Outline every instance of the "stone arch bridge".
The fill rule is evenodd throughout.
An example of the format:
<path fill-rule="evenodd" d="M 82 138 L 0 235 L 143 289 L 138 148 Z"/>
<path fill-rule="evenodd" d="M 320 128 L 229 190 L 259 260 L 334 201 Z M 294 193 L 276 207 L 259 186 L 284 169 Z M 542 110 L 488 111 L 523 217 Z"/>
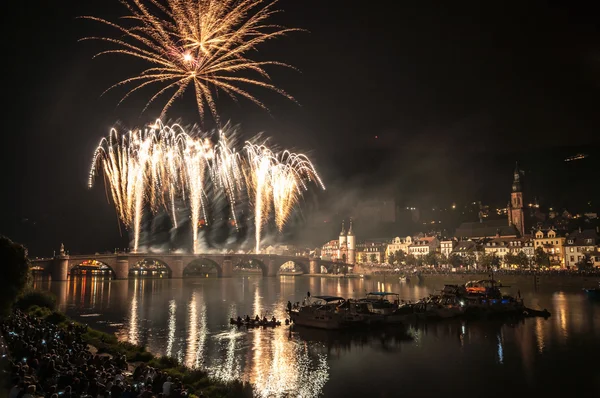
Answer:
<path fill-rule="evenodd" d="M 168 254 L 146 253 L 119 253 L 117 254 L 70 255 L 60 255 L 53 258 L 31 260 L 32 267 L 51 275 L 52 280 L 66 280 L 72 269 L 87 261 L 94 260 L 108 267 L 117 279 L 127 279 L 133 266 L 145 260 L 157 261 L 165 265 L 171 278 L 182 278 L 186 268 L 197 260 L 201 260 L 206 264 L 212 265 L 216 270 L 219 277 L 233 277 L 233 269 L 236 264 L 251 261 L 258 264 L 264 276 L 276 276 L 281 266 L 288 262 L 292 262 L 301 268 L 306 274 L 321 274 L 321 266 L 325 266 L 329 270 L 340 267 L 347 268 L 348 264 L 322 260 L 318 258 L 295 256 L 259 254 Z"/>

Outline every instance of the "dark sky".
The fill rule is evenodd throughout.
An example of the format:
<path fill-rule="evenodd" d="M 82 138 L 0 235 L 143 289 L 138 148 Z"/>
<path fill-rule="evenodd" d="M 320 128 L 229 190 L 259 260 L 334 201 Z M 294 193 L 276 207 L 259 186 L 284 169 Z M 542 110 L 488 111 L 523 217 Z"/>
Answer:
<path fill-rule="evenodd" d="M 457 200 L 481 200 L 497 203 L 506 202 L 515 160 L 520 160 L 534 195 L 545 198 L 548 205 L 576 206 L 589 201 L 598 209 L 600 157 L 600 9 L 591 2 L 487 2 L 435 1 L 359 2 L 331 0 L 281 0 L 278 23 L 307 29 L 310 33 L 295 33 L 263 47 L 259 56 L 292 64 L 302 72 L 271 68 L 274 83 L 296 97 L 300 106 L 271 93 L 259 90 L 253 91 L 272 110 L 269 114 L 244 99 L 238 104 L 224 98 L 219 99 L 221 118 L 239 125 L 247 137 L 264 130 L 277 144 L 310 152 L 331 192 L 362 191 L 377 197 L 393 191 L 400 203 L 442 204 Z M 156 108 L 140 114 L 149 92 L 143 92 L 117 107 L 122 90 L 99 96 L 108 86 L 139 71 L 140 64 L 125 57 L 113 56 L 91 60 L 101 45 L 76 41 L 83 36 L 107 32 L 104 27 L 75 17 L 89 14 L 114 20 L 126 12 L 117 0 L 10 2 L 3 15 L 5 31 L 4 70 L 4 137 L 1 157 L 4 168 L 0 232 L 27 244 L 35 254 L 48 254 L 63 241 L 75 251 L 104 250 L 120 244 L 115 213 L 100 189 L 88 190 L 86 186 L 90 157 L 100 138 L 117 122 L 131 128 L 147 123 L 159 114 Z M 187 123 L 200 122 L 192 96 L 184 97 L 168 114 Z M 581 152 L 591 155 L 576 165 L 566 164 L 563 157 Z"/>

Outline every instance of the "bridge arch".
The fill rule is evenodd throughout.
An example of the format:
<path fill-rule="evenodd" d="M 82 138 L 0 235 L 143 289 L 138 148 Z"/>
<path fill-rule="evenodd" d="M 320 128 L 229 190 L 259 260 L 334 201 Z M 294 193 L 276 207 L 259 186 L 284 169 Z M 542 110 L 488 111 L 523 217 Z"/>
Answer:
<path fill-rule="evenodd" d="M 113 268 L 108 264 L 102 261 L 95 259 L 91 259 L 78 260 L 69 264 L 69 269 L 68 271 L 71 276 L 110 276 L 111 278 L 115 278 L 116 274 Z"/>
<path fill-rule="evenodd" d="M 160 259 L 151 257 L 143 258 L 136 261 L 131 261 L 129 268 L 129 276 L 138 277 L 149 277 L 166 278 L 170 278 L 172 274 L 172 271 L 169 265 L 164 261 Z"/>
<path fill-rule="evenodd" d="M 220 264 L 213 260 L 208 258 L 200 257 L 202 258 L 196 258 L 189 262 L 183 269 L 183 276 L 186 277 L 222 277 L 222 268 Z"/>
<path fill-rule="evenodd" d="M 309 274 L 309 266 L 303 262 L 292 259 L 288 259 L 283 261 L 277 268 L 278 270 L 278 274 L 287 273 L 296 274 L 300 273 L 305 274 Z"/>

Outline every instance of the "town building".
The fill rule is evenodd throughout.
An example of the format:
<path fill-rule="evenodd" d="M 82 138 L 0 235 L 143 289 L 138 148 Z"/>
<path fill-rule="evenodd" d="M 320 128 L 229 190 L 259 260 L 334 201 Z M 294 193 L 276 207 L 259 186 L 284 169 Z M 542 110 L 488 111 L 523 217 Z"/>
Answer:
<path fill-rule="evenodd" d="M 386 251 L 386 258 L 388 258 L 392 255 L 399 251 L 401 251 L 408 255 L 409 251 L 409 246 L 413 243 L 413 239 L 410 235 L 403 238 L 399 237 L 395 237 L 387 246 Z"/>
<path fill-rule="evenodd" d="M 551 266 L 558 266 L 565 267 L 565 256 L 564 249 L 566 238 L 566 234 L 552 228 L 545 230 L 539 229 L 533 234 L 534 250 L 540 247 L 549 255 Z"/>
<path fill-rule="evenodd" d="M 387 244 L 386 242 L 367 241 L 356 244 L 356 257 L 358 263 L 371 263 L 380 264 L 386 262 L 387 260 L 385 256 L 386 252 Z"/>
<path fill-rule="evenodd" d="M 339 252 L 339 240 L 331 240 L 324 244 L 321 248 L 321 258 L 325 260 L 337 260 Z"/>
<path fill-rule="evenodd" d="M 439 252 L 440 248 L 440 242 L 438 238 L 430 236 L 428 237 L 421 237 L 412 241 L 414 242 L 409 246 L 409 254 L 416 256 L 424 256 L 430 253 L 434 253 Z"/>
<path fill-rule="evenodd" d="M 466 260 L 464 265 L 467 265 L 467 258 L 471 258 L 475 262 L 474 267 L 484 253 L 483 247 L 481 243 L 470 240 L 462 240 L 464 241 L 459 241 L 452 251 L 451 256 L 456 255 L 461 257 Z"/>
<path fill-rule="evenodd" d="M 454 249 L 454 248 L 458 243 L 459 242 L 455 239 L 452 239 L 448 240 L 442 240 L 440 243 L 440 253 L 447 258 L 447 256 L 448 258 Z"/>
<path fill-rule="evenodd" d="M 566 238 L 566 242 L 564 247 L 565 251 L 565 266 L 570 268 L 577 267 L 577 264 L 588 256 L 591 257 L 592 253 L 596 252 L 600 243 L 599 239 L 600 233 L 597 228 L 595 229 L 588 229 L 584 230 L 580 229 L 572 233 Z"/>
<path fill-rule="evenodd" d="M 502 259 L 508 254 L 514 255 L 515 256 L 522 252 L 530 259 L 534 258 L 535 252 L 533 242 L 529 237 L 519 238 L 509 238 L 496 236 L 497 237 L 486 242 L 484 246 L 484 252 L 488 255 L 494 254 Z"/>

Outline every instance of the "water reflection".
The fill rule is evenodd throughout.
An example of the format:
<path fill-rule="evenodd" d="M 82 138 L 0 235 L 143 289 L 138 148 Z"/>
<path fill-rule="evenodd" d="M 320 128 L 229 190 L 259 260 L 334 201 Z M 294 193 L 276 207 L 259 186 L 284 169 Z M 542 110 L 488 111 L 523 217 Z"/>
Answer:
<path fill-rule="evenodd" d="M 536 308 L 549 308 L 553 314 L 550 319 L 534 318 L 518 322 L 472 321 L 451 321 L 417 325 L 409 331 L 410 339 L 402 329 L 394 328 L 374 332 L 338 333 L 287 327 L 248 330 L 229 325 L 228 318 L 248 314 L 284 319 L 286 301 L 301 302 L 309 290 L 313 295 L 332 294 L 347 297 L 363 297 L 366 291 L 383 290 L 397 292 L 403 300 L 415 300 L 439 289 L 444 282 L 407 283 L 385 280 L 283 276 L 279 278 L 248 277 L 225 279 L 111 281 L 103 278 L 77 277 L 66 282 L 50 283 L 46 280 L 34 280 L 34 286 L 51 290 L 57 295 L 59 307 L 73 317 L 88 316 L 80 319 L 94 327 L 117 333 L 120 339 L 146 344 L 156 354 L 177 356 L 188 366 L 206 369 L 211 376 L 227 381 L 241 379 L 252 382 L 258 397 L 300 396 L 304 397 L 359 395 L 395 396 L 394 385 L 425 380 L 419 371 L 426 369 L 427 381 L 433 376 L 446 386 L 451 396 L 469 393 L 451 379 L 468 373 L 472 381 L 492 379 L 503 386 L 500 377 L 534 388 L 553 384 L 554 376 L 547 377 L 549 363 L 566 363 L 585 380 L 595 380 L 591 369 L 560 356 L 565 352 L 581 356 L 600 348 L 600 303 L 589 302 L 579 290 L 533 291 L 520 287 L 527 303 Z M 390 374 L 366 365 L 369 361 L 397 370 L 390 384 Z M 365 388 L 358 381 L 370 379 Z"/>
<path fill-rule="evenodd" d="M 165 354 L 170 357 L 173 355 L 173 345 L 175 340 L 176 322 L 176 312 L 177 306 L 175 300 L 171 300 L 169 303 L 168 331 L 167 346 Z"/>

